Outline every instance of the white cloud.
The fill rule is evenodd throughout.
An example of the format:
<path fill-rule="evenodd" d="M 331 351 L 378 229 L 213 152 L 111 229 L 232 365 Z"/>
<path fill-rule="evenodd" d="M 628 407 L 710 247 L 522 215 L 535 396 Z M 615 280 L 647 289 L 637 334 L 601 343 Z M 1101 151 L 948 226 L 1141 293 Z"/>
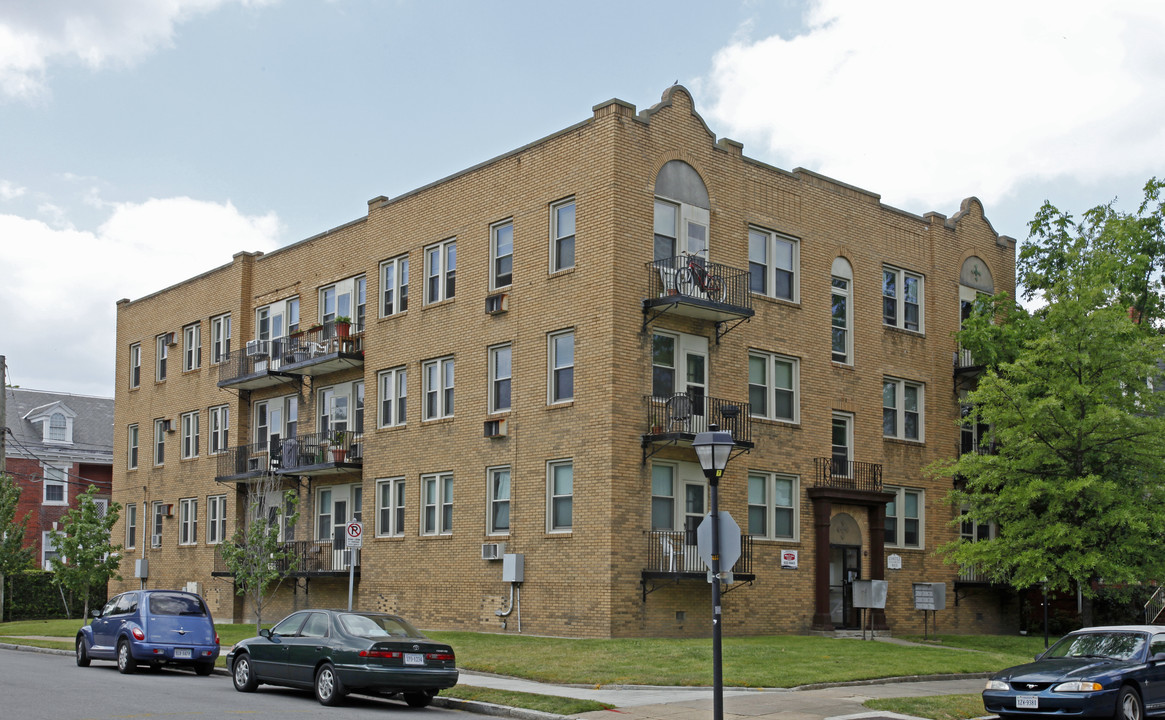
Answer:
<path fill-rule="evenodd" d="M 180 197 L 114 205 L 112 213 L 96 232 L 50 226 L 42 221 L 0 214 L 0 237 L 5 238 L 5 282 L 0 285 L 0 307 L 8 308 L 0 331 L 16 382 L 26 387 L 109 395 L 112 390 L 116 301 L 122 297 L 137 298 L 231 261 L 231 256 L 241 250 L 269 251 L 276 248 L 281 225 L 273 212 L 260 216 L 244 216 L 230 202 L 219 204 Z M 69 387 L 61 387 L 61 378 L 67 378 Z"/>
<path fill-rule="evenodd" d="M 15 199 L 25 194 L 25 188 L 16 185 L 10 181 L 6 180 L 0 180 L 0 200 L 6 201 Z"/>
<path fill-rule="evenodd" d="M 805 167 L 881 194 L 886 202 L 919 211 L 945 208 L 972 194 L 991 204 L 1026 181 L 1089 177 L 1094 179 L 1159 173 L 1165 158 L 1165 53 L 1159 40 L 1165 33 L 1165 2 L 1125 0 L 1104 3 L 1038 0 L 1021 3 L 985 0 L 974 4 L 909 0 L 889 4 L 855 0 L 819 0 L 806 15 L 807 32 L 796 37 L 733 41 L 715 56 L 712 73 L 700 83 L 712 94 L 709 118 L 729 136 L 776 155 L 782 165 Z"/>
<path fill-rule="evenodd" d="M 53 0 L 49 2 L 0 2 L 0 94 L 23 98 L 34 97 L 44 93 L 47 70 L 53 63 L 79 60 L 95 70 L 109 64 L 131 64 L 159 48 L 170 46 L 176 25 L 199 13 L 209 12 L 226 3 L 237 2 L 246 5 L 264 5 L 275 0 Z"/>

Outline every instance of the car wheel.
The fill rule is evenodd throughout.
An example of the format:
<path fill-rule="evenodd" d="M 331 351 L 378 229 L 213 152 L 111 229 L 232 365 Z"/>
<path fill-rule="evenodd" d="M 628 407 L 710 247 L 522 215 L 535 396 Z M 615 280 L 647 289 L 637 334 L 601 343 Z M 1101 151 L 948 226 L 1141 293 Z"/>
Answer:
<path fill-rule="evenodd" d="M 80 667 L 86 667 L 90 666 L 90 658 L 89 658 L 84 638 L 79 636 L 76 642 L 76 664 Z"/>
<path fill-rule="evenodd" d="M 317 671 L 315 682 L 315 693 L 318 701 L 324 706 L 335 706 L 340 704 L 345 693 L 343 686 L 331 663 L 325 663 Z"/>
<path fill-rule="evenodd" d="M 124 639 L 118 642 L 116 659 L 118 671 L 123 674 L 131 674 L 135 672 L 136 668 L 136 663 L 132 656 L 128 642 Z"/>
<path fill-rule="evenodd" d="M 252 692 L 258 687 L 258 682 L 250 666 L 249 655 L 245 654 L 241 654 L 234 660 L 232 670 L 233 682 L 236 690 L 240 692 Z"/>
<path fill-rule="evenodd" d="M 424 691 L 423 692 L 405 693 L 404 698 L 406 702 L 410 707 L 417 708 L 423 708 L 429 706 L 435 693 Z"/>
<path fill-rule="evenodd" d="M 207 676 L 211 675 L 214 669 L 214 663 L 198 663 L 194 665 L 194 672 L 200 676 Z"/>
<path fill-rule="evenodd" d="M 1143 704 L 1139 695 L 1135 689 L 1126 685 L 1121 690 L 1118 698 L 1115 716 L 1116 720 L 1144 720 Z"/>

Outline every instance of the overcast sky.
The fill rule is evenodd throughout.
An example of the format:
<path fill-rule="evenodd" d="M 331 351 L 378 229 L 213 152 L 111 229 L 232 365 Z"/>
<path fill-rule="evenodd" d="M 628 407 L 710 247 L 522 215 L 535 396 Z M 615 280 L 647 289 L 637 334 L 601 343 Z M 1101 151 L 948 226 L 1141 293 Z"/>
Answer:
<path fill-rule="evenodd" d="M 0 9 L 0 343 L 12 383 L 28 388 L 113 396 L 116 299 L 137 298 L 224 263 L 241 250 L 269 251 L 365 215 L 370 197 L 395 196 L 589 118 L 592 105 L 616 97 L 646 109 L 675 81 L 687 86 L 714 134 L 743 142 L 745 154 L 785 169 L 804 167 L 881 195 L 883 202 L 913 213 L 954 214 L 965 196 L 978 196 L 997 231 L 1023 240 L 1027 223 L 1045 198 L 1073 213 L 1115 198 L 1125 207 L 1135 207 L 1145 180 L 1165 170 L 1165 1 L 874 1 L 862 0 L 698 2 L 440 2 L 430 0 L 2 0 Z"/>

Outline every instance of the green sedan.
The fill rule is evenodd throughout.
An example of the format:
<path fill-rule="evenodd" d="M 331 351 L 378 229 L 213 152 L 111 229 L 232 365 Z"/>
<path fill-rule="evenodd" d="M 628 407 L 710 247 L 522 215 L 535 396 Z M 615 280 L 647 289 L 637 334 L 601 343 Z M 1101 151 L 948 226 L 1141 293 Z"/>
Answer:
<path fill-rule="evenodd" d="M 239 692 L 253 692 L 261 683 L 313 689 L 321 705 L 338 705 L 349 691 L 381 695 L 401 695 L 410 707 L 426 707 L 440 690 L 453 687 L 458 681 L 454 650 L 448 645 L 432 641 L 405 620 L 397 616 L 380 613 L 309 609 L 293 613 L 268 630 L 261 630 L 259 636 L 240 641 L 227 655 L 227 667 Z"/>

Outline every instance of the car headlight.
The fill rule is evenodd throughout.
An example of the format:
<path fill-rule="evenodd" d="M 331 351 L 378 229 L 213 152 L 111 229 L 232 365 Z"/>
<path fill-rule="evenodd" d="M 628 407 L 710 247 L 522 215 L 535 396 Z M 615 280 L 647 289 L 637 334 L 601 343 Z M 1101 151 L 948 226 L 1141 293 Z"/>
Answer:
<path fill-rule="evenodd" d="M 1094 692 L 1102 690 L 1102 685 L 1098 683 L 1090 681 L 1073 681 L 1059 684 L 1053 687 L 1053 691 L 1060 692 Z"/>
<path fill-rule="evenodd" d="M 1008 683 L 1001 680 L 991 679 L 986 682 L 985 690 L 995 690 L 1006 691 L 1010 689 Z"/>

